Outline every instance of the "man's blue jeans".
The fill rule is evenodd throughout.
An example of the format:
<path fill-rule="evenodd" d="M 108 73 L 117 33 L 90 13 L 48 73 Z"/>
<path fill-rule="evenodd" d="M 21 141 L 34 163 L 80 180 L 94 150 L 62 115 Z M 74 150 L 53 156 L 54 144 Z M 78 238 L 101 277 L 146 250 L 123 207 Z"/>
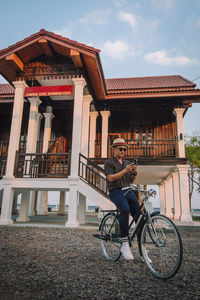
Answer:
<path fill-rule="evenodd" d="M 134 193 L 135 192 L 129 191 L 130 192 L 126 193 L 127 191 L 123 191 L 120 189 L 114 189 L 108 192 L 111 200 L 116 206 L 119 210 L 120 212 L 119 221 L 121 233 L 121 237 L 126 237 L 128 236 L 129 218 L 129 214 L 130 212 L 133 217 L 136 216 L 136 221 L 140 214 L 139 215 L 140 207 L 139 202 L 137 198 Z M 125 192 L 126 194 L 125 196 L 124 197 Z"/>

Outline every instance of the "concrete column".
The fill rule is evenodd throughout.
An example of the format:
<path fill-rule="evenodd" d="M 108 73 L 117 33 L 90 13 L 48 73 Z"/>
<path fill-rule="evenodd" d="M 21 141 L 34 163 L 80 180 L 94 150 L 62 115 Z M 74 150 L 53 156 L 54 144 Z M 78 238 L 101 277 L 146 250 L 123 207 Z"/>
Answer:
<path fill-rule="evenodd" d="M 22 195 L 20 209 L 19 217 L 15 220 L 18 222 L 29 222 L 30 220 L 28 216 L 29 199 L 30 195 L 30 191 L 28 190 L 24 190 L 22 193 Z"/>
<path fill-rule="evenodd" d="M 51 106 L 47 106 L 46 109 L 46 113 L 44 113 L 45 120 L 44 129 L 43 142 L 43 146 L 42 153 L 46 153 L 48 150 L 48 143 L 51 137 L 51 130 L 52 124 L 52 120 L 54 117 L 53 113 L 52 112 L 52 108 Z"/>
<path fill-rule="evenodd" d="M 81 148 L 81 140 L 82 128 L 81 130 L 82 124 L 82 119 L 83 99 L 83 89 L 86 84 L 85 79 L 83 78 L 75 78 L 77 79 L 72 79 L 74 83 L 75 88 L 74 95 L 74 104 L 73 123 L 72 142 L 71 163 L 71 176 L 75 177 L 78 176 L 79 152 L 80 154 Z"/>
<path fill-rule="evenodd" d="M 89 124 L 90 108 L 90 104 L 92 100 L 92 98 L 90 95 L 86 95 L 84 96 L 83 97 L 83 102 L 82 119 L 82 125 L 81 142 L 81 152 L 84 156 L 88 157 L 88 153 L 89 135 Z"/>
<path fill-rule="evenodd" d="M 48 213 L 48 192 L 44 191 L 38 191 L 37 200 L 37 205 L 36 209 L 37 215 L 47 215 Z"/>
<path fill-rule="evenodd" d="M 36 195 L 35 191 L 30 191 L 29 207 L 28 208 L 28 216 L 34 216 L 35 214 L 35 199 Z"/>
<path fill-rule="evenodd" d="M 110 111 L 100 111 L 102 118 L 102 126 L 101 143 L 101 157 L 107 158 L 107 154 L 108 140 L 108 120 L 110 116 Z"/>
<path fill-rule="evenodd" d="M 167 217 L 172 219 L 173 217 L 172 211 L 171 196 L 171 179 L 170 177 L 164 180 L 164 182 L 165 195 L 166 207 L 166 215 Z"/>
<path fill-rule="evenodd" d="M 165 202 L 165 194 L 164 183 L 160 183 L 162 184 L 159 184 L 159 190 L 160 206 L 160 214 L 165 215 L 165 205 L 166 207 Z"/>
<path fill-rule="evenodd" d="M 78 194 L 79 201 L 78 210 L 78 218 L 79 224 L 86 224 L 86 198 L 83 194 L 79 193 Z"/>
<path fill-rule="evenodd" d="M 178 171 L 174 171 L 172 174 L 173 190 L 174 207 L 174 220 L 180 220 L 181 213 L 180 196 L 179 178 L 179 176 Z"/>
<path fill-rule="evenodd" d="M 95 148 L 96 132 L 96 121 L 98 116 L 98 112 L 97 111 L 93 111 L 91 112 L 90 113 L 90 128 L 89 145 L 89 158 L 94 158 L 95 156 Z"/>
<path fill-rule="evenodd" d="M 23 81 L 16 81 L 18 82 L 13 82 L 13 83 L 15 87 L 15 93 L 13 109 L 11 127 L 8 152 L 6 170 L 6 177 L 13 177 L 14 168 L 15 162 L 16 151 L 19 149 L 19 145 L 21 130 L 22 118 L 23 114 L 24 98 L 24 93 L 25 87 L 27 87 L 26 83 Z"/>
<path fill-rule="evenodd" d="M 185 157 L 185 153 L 184 138 L 183 121 L 183 114 L 185 110 L 184 108 L 178 108 L 174 109 L 174 112 L 173 112 L 176 117 L 177 135 L 178 151 L 177 156 L 180 157 Z"/>
<path fill-rule="evenodd" d="M 78 214 L 78 189 L 77 191 L 78 180 L 75 179 L 70 181 L 69 201 L 68 217 L 68 221 L 65 223 L 65 227 L 79 227 Z"/>
<path fill-rule="evenodd" d="M 65 192 L 63 191 L 60 192 L 60 197 L 59 208 L 58 215 L 66 215 L 65 204 Z"/>
<path fill-rule="evenodd" d="M 191 222 L 192 220 L 190 209 L 189 198 L 189 184 L 188 173 L 189 165 L 177 165 L 177 167 L 179 174 L 179 185 L 181 204 L 181 221 Z"/>
<path fill-rule="evenodd" d="M 5 182 L 4 184 L 3 199 L 2 203 L 1 212 L 0 225 L 4 225 L 13 224 L 13 221 L 11 217 L 12 209 L 14 194 L 14 190 L 9 182 Z"/>
<path fill-rule="evenodd" d="M 42 153 L 46 153 L 48 150 L 48 143 L 51 137 L 52 120 L 54 117 L 53 113 L 52 112 L 52 108 L 51 106 L 47 106 L 46 109 L 46 113 L 44 113 L 45 121 L 44 127 L 43 144 Z M 48 213 L 48 192 L 46 191 L 40 191 L 38 192 L 37 201 L 37 214 L 40 215 L 47 215 Z"/>
<path fill-rule="evenodd" d="M 30 106 L 29 120 L 28 127 L 27 142 L 26 149 L 26 153 L 34 153 L 36 152 L 37 138 L 37 132 L 38 114 L 38 107 L 41 102 L 39 98 L 38 97 L 36 98 L 29 98 Z"/>

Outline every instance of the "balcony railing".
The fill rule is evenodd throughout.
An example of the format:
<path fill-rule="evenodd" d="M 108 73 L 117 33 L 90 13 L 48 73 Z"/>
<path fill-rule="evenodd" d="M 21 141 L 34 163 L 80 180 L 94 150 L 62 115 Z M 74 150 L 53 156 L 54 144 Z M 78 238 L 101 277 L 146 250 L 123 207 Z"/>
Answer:
<path fill-rule="evenodd" d="M 127 144 L 128 144 L 128 148 L 125 156 L 128 158 L 137 157 L 176 157 L 176 139 L 150 139 L 146 140 L 126 140 Z M 101 142 L 100 140 L 96 140 L 95 145 L 95 157 L 100 159 L 101 155 Z M 108 157 L 112 157 L 112 145 L 111 145 L 108 140 Z"/>
<path fill-rule="evenodd" d="M 54 177 L 52 178 L 61 177 L 68 177 L 70 173 L 70 153 L 61 153 L 57 154 L 45 153 L 41 154 L 37 153 L 21 153 L 17 152 L 16 155 L 15 169 L 14 172 L 15 177 L 22 178 L 28 178 L 49 177 L 47 178 Z"/>
<path fill-rule="evenodd" d="M 7 160 L 2 158 L 0 160 L 0 179 L 2 179 L 5 174 L 6 168 L 6 164 Z"/>
<path fill-rule="evenodd" d="M 0 141 L 0 157 L 7 157 L 8 149 L 9 142 L 7 141 Z"/>

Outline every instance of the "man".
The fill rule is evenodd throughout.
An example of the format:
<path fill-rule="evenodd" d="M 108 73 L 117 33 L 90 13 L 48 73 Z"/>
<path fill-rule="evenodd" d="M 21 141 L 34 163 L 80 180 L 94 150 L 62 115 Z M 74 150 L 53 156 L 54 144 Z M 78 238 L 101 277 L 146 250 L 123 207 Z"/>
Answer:
<path fill-rule="evenodd" d="M 116 206 L 119 209 L 120 213 L 119 221 L 121 234 L 122 242 L 121 252 L 123 257 L 128 260 L 134 260 L 129 244 L 128 237 L 129 217 L 129 213 L 137 219 L 140 213 L 140 206 L 137 198 L 134 193 L 130 191 L 124 196 L 125 192 L 121 189 L 130 185 L 134 181 L 137 174 L 137 167 L 135 164 L 131 163 L 123 158 L 127 149 L 127 145 L 124 139 L 120 138 L 115 139 L 112 146 L 114 151 L 114 156 L 111 158 L 106 160 L 104 167 L 110 199 Z"/>

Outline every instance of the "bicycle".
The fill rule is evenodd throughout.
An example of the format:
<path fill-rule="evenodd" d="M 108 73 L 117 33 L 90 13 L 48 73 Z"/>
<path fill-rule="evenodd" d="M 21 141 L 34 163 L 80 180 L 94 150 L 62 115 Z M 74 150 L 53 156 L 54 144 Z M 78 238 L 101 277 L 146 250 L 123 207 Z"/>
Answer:
<path fill-rule="evenodd" d="M 146 209 L 144 203 L 146 201 L 151 197 L 156 195 L 156 191 L 152 189 L 148 190 L 149 191 L 138 189 L 142 194 L 142 199 L 140 207 L 142 214 L 140 214 L 136 224 L 132 232 L 130 230 L 134 222 L 134 217 L 129 226 L 129 240 L 130 248 L 133 244 L 134 239 L 137 234 L 138 240 L 138 250 L 141 257 L 144 261 L 149 269 L 157 278 L 168 279 L 177 273 L 180 267 L 182 260 L 182 243 L 180 235 L 174 223 L 168 218 L 158 212 L 149 213 Z M 111 210 L 109 211 L 102 211 L 107 213 L 103 218 L 99 227 L 100 235 L 96 236 L 101 239 L 101 247 L 104 255 L 108 260 L 117 261 L 121 255 L 121 243 L 119 220 L 118 222 L 119 210 Z M 134 191 L 138 190 L 134 184 L 122 189 L 127 193 L 130 191 Z"/>

